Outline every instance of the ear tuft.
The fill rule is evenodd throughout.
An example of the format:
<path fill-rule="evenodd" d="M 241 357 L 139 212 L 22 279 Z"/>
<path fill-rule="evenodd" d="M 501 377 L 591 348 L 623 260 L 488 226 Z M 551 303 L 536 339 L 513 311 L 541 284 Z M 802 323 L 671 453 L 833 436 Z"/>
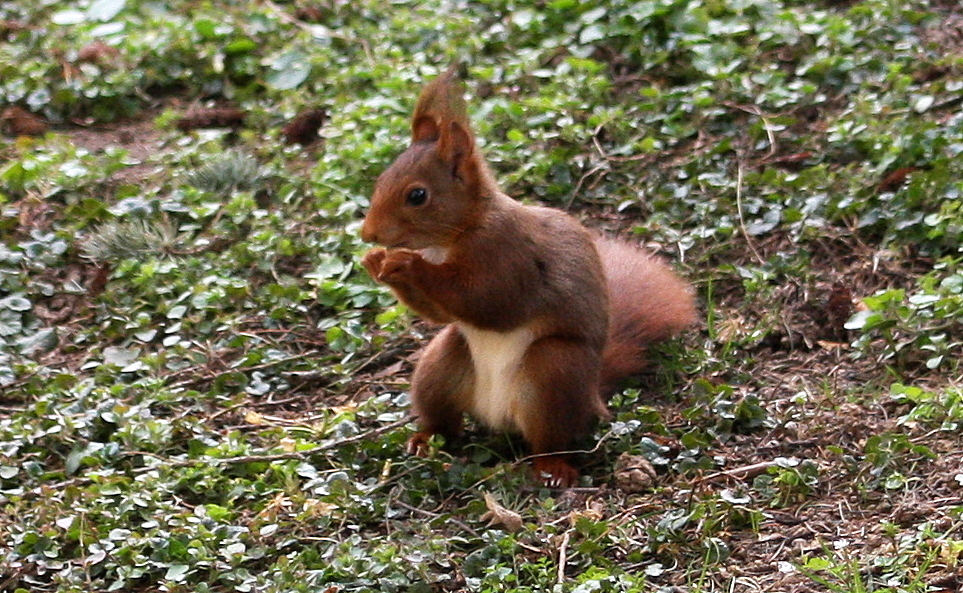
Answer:
<path fill-rule="evenodd" d="M 414 111 L 412 123 L 412 142 L 439 140 L 443 130 L 449 127 L 450 122 L 456 122 L 465 130 L 471 130 L 464 98 L 464 87 L 459 78 L 458 65 L 453 65 L 447 71 L 430 82 L 421 93 Z"/>

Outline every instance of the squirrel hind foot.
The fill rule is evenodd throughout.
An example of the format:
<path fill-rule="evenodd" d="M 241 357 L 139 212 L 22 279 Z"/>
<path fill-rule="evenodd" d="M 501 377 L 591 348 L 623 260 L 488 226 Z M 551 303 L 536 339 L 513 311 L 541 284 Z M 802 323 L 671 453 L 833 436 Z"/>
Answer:
<path fill-rule="evenodd" d="M 409 438 L 406 445 L 406 450 L 407 454 L 419 457 L 426 457 L 429 455 L 430 451 L 429 441 L 433 435 L 432 433 L 421 431 L 419 431 Z"/>
<path fill-rule="evenodd" d="M 572 466 L 564 455 L 549 455 L 536 458 L 534 461 L 534 469 L 537 479 L 546 486 L 552 488 L 569 488 L 575 485 L 578 481 L 580 475 L 577 469 Z"/>

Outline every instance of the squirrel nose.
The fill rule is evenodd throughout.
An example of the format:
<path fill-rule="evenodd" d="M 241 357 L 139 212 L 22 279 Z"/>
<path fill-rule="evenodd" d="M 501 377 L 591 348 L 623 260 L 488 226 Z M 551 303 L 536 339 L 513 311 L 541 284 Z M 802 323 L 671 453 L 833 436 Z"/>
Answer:
<path fill-rule="evenodd" d="M 361 233 L 361 237 L 363 241 L 371 243 L 377 243 L 377 233 L 370 222 L 370 218 L 366 217 L 363 222 Z"/>

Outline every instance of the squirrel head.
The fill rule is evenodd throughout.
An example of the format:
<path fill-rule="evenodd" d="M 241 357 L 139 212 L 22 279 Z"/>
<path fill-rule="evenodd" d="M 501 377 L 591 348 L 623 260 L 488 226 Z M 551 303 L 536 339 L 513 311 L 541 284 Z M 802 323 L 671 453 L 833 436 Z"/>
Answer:
<path fill-rule="evenodd" d="M 377 180 L 369 211 L 362 226 L 362 239 L 392 248 L 400 247 L 416 250 L 434 247 L 447 248 L 463 232 L 479 222 L 486 203 L 497 189 L 477 148 L 465 107 L 463 86 L 457 77 L 457 69 L 453 67 L 424 87 L 413 113 L 411 144 Z"/>

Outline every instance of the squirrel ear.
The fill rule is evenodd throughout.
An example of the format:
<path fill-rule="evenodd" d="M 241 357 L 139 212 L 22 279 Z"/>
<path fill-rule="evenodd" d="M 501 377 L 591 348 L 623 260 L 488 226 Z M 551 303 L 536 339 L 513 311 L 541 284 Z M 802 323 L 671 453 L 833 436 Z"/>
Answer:
<path fill-rule="evenodd" d="M 470 132 L 458 121 L 453 121 L 448 124 L 447 129 L 440 135 L 438 149 L 443 158 L 457 168 L 466 158 L 470 156 L 474 150 L 474 140 Z"/>
<path fill-rule="evenodd" d="M 440 137 L 438 124 L 435 119 L 426 115 L 415 118 L 412 124 L 412 142 L 429 141 L 437 141 Z"/>
<path fill-rule="evenodd" d="M 467 127 L 468 123 L 467 113 L 463 96 L 464 89 L 458 77 L 458 70 L 456 66 L 452 66 L 445 72 L 427 84 L 420 95 L 414 111 L 412 122 L 412 142 L 429 141 L 438 141 L 442 135 L 442 129 L 448 127 L 448 122 L 458 122 Z"/>

